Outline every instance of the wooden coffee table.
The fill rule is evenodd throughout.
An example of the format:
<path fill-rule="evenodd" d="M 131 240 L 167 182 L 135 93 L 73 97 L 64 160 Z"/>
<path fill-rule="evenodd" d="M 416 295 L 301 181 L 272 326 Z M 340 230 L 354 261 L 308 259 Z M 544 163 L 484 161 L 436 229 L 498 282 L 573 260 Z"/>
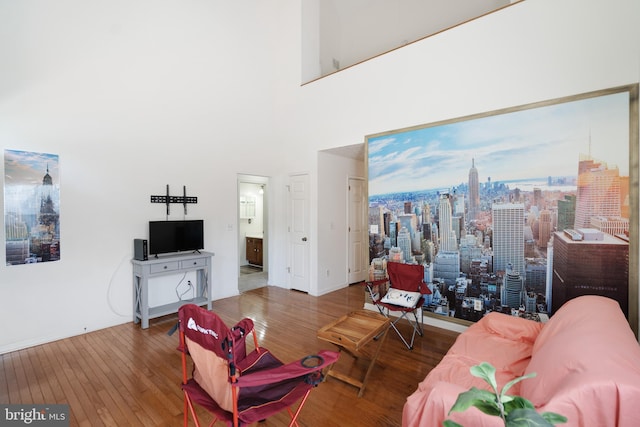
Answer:
<path fill-rule="evenodd" d="M 369 360 L 369 364 L 362 380 L 349 376 L 334 370 L 334 363 L 330 366 L 326 376 L 331 376 L 359 388 L 358 398 L 362 396 L 368 379 L 371 373 L 389 328 L 390 320 L 379 313 L 367 310 L 357 310 L 341 317 L 320 329 L 317 334 L 318 338 L 336 345 L 341 353 L 345 351 L 355 359 L 363 355 L 363 349 L 375 339 L 378 343 Z"/>

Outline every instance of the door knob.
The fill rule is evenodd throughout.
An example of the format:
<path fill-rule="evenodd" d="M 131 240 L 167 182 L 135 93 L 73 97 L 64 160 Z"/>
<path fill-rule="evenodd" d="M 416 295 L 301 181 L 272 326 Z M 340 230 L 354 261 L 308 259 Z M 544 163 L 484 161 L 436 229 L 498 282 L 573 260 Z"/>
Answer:
<path fill-rule="evenodd" d="M 306 242 L 308 240 L 306 239 L 308 238 L 304 237 L 303 236 L 302 241 Z"/>

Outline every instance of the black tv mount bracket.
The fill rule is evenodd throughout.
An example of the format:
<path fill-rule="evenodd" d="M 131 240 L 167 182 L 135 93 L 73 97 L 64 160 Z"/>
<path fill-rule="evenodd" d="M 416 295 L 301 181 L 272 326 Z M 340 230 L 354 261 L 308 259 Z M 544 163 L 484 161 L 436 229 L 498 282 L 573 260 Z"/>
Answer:
<path fill-rule="evenodd" d="M 170 204 L 174 203 L 178 203 L 183 204 L 184 210 L 184 214 L 187 215 L 187 204 L 193 204 L 197 203 L 197 197 L 189 196 L 186 195 L 186 186 L 183 186 L 183 196 L 169 196 L 169 186 L 167 183 L 166 188 L 166 195 L 150 195 L 150 203 L 161 203 L 166 204 L 166 214 L 169 215 L 170 213 Z"/>

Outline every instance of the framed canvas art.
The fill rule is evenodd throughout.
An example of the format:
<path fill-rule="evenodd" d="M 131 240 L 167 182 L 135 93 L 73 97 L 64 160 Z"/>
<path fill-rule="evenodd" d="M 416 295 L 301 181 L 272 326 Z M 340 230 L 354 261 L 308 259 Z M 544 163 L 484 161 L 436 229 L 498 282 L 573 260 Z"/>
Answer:
<path fill-rule="evenodd" d="M 5 164 L 4 197 L 5 243 L 6 265 L 16 265 L 56 261 L 60 259 L 60 206 L 59 163 L 57 155 L 13 150 L 5 150 L 4 155 Z"/>

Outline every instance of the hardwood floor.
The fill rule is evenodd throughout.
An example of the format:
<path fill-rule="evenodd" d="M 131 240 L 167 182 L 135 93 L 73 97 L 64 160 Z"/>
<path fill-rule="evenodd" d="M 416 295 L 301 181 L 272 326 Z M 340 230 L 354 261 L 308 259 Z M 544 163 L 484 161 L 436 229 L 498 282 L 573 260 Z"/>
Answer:
<path fill-rule="evenodd" d="M 152 320 L 149 329 L 143 330 L 132 322 L 43 345 L 0 355 L 0 403 L 27 403 L 70 404 L 70 426 L 182 426 L 183 400 L 179 384 L 181 379 L 180 356 L 177 350 L 178 334 L 170 336 L 166 333 L 176 324 L 177 315 Z M 442 358 L 457 337 L 458 333 L 426 326 L 424 338 L 417 337 L 414 351 L 407 350 L 394 332 L 390 330 L 379 356 L 374 375 L 370 379 L 363 396 L 358 398 L 356 388 L 330 377 L 313 390 L 299 418 L 300 426 L 400 426 L 402 409 L 406 397 L 414 391 L 418 383 Z M 253 319 L 260 343 L 285 362 L 293 361 L 324 348 L 333 349 L 332 345 L 316 338 L 316 330 L 350 311 L 364 307 L 364 289 L 358 285 L 353 286 L 316 298 L 300 292 L 274 287 L 256 289 L 231 298 L 214 301 L 214 309 L 230 327 L 245 316 Z M 338 363 L 345 372 L 358 372 L 364 365 L 343 355 Z M 288 415 L 280 414 L 260 424 L 265 427 L 287 426 Z M 201 415 L 208 420 L 206 412 Z"/>

